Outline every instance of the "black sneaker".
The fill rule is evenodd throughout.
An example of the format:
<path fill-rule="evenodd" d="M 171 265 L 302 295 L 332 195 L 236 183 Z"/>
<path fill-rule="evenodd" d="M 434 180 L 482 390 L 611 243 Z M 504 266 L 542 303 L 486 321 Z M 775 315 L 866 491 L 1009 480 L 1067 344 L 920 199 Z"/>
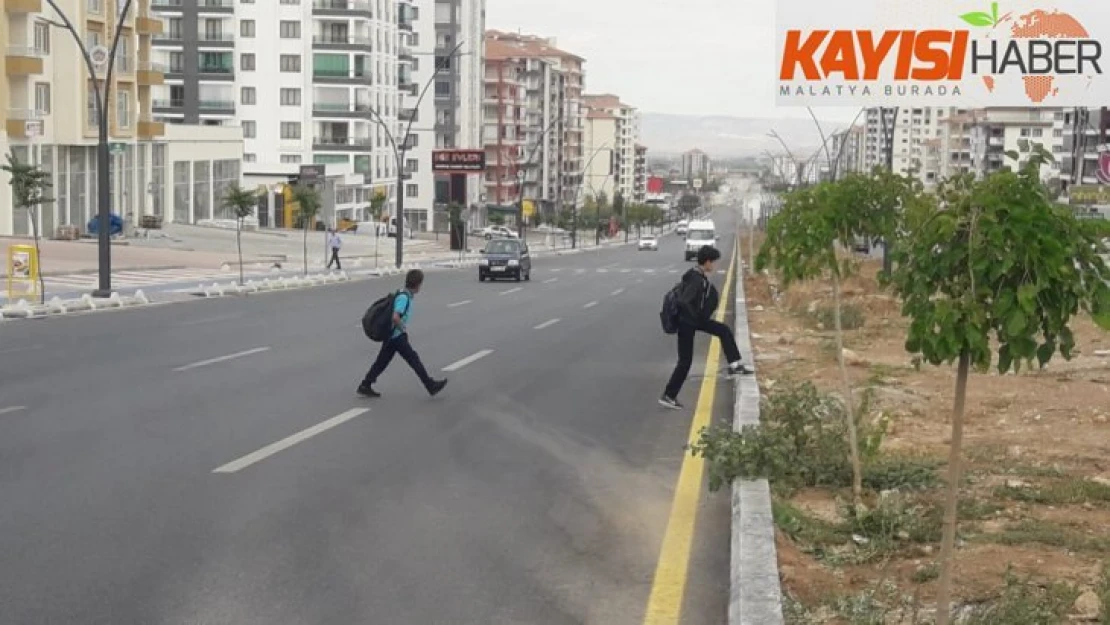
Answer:
<path fill-rule="evenodd" d="M 359 395 L 366 398 L 379 398 L 382 396 L 377 392 L 371 387 L 364 386 L 360 385 L 356 392 Z"/>
<path fill-rule="evenodd" d="M 675 399 L 664 395 L 659 400 L 659 404 L 664 407 L 673 410 L 680 410 L 684 408 L 682 404 Z"/>
<path fill-rule="evenodd" d="M 430 396 L 434 397 L 440 393 L 447 385 L 447 380 L 446 379 L 442 380 L 434 380 L 428 389 Z"/>

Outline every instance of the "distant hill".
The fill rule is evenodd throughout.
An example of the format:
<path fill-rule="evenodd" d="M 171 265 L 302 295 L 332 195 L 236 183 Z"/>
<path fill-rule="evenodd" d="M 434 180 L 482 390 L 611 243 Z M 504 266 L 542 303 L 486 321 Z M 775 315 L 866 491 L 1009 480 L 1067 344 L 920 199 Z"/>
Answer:
<path fill-rule="evenodd" d="M 798 119 L 772 119 L 664 114 L 645 112 L 642 116 L 641 130 L 642 140 L 649 150 L 649 154 L 658 156 L 677 155 L 694 148 L 699 148 L 713 157 L 758 156 L 765 150 L 775 154 L 783 153 L 780 144 L 767 134 L 773 129 L 779 134 L 798 158 L 808 157 L 821 146 L 820 136 L 812 120 Z M 822 125 L 826 133 L 847 125 L 823 121 Z"/>

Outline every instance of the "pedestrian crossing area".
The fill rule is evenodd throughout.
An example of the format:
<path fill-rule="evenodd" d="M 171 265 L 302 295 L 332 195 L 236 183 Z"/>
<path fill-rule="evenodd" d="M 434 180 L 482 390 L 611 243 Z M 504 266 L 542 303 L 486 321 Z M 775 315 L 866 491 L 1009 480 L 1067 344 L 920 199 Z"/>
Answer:
<path fill-rule="evenodd" d="M 114 290 L 140 289 L 171 284 L 194 283 L 227 279 L 231 276 L 239 277 L 232 272 L 215 269 L 180 269 L 117 271 L 112 273 L 112 286 Z M 48 294 L 91 291 L 98 287 L 98 276 L 95 272 L 85 274 L 67 274 L 45 277 L 46 290 Z"/>

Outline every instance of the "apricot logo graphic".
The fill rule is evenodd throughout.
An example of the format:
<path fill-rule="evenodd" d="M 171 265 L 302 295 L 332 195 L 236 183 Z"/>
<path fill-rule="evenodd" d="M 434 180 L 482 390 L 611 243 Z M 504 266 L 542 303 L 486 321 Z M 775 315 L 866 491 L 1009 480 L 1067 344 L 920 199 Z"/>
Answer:
<path fill-rule="evenodd" d="M 991 4 L 991 12 L 970 12 L 959 17 L 972 26 L 991 29 L 983 46 L 990 51 L 979 57 L 979 41 L 973 41 L 972 61 L 974 65 L 972 72 L 978 74 L 978 61 L 991 61 L 993 72 L 981 77 L 989 92 L 995 92 L 997 74 L 1004 74 L 1009 67 L 1016 67 L 1022 75 L 1025 93 L 1031 103 L 1042 103 L 1050 96 L 1059 96 L 1061 75 L 1087 74 L 1087 80 L 1094 80 L 1090 72 L 1101 74 L 1101 45 L 1074 16 L 1060 11 L 1035 10 L 1015 18 L 1012 14 L 999 16 L 999 3 Z M 1009 44 L 1000 50 L 999 34 L 1008 36 Z"/>
<path fill-rule="evenodd" d="M 1005 12 L 1001 3 L 992 1 L 983 11 L 962 12 L 945 10 L 941 0 L 930 0 L 922 7 L 919 0 L 817 0 L 808 12 L 787 11 L 779 2 L 779 104 L 873 104 L 877 101 L 912 100 L 922 105 L 995 106 L 1073 106 L 1110 101 L 1110 80 L 1104 79 L 1103 41 L 1110 36 L 1110 11 L 1092 11 L 1080 0 L 1054 0 L 1055 7 L 1040 8 L 1035 0 L 1011 0 L 1010 5 L 1022 8 Z M 873 14 L 904 15 L 895 26 L 888 26 Z M 903 12 L 891 5 L 906 5 Z"/>

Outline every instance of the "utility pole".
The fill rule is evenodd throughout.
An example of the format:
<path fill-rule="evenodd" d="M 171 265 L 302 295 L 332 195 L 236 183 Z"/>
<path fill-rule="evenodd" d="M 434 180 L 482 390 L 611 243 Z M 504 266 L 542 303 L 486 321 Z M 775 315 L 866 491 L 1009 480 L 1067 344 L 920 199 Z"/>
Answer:
<path fill-rule="evenodd" d="M 885 164 L 888 171 L 893 174 L 894 137 L 899 111 L 899 107 L 880 107 L 879 111 L 880 115 L 881 127 L 885 144 Z M 883 243 L 883 274 L 888 277 L 892 274 L 892 258 L 890 254 L 890 242 L 884 238 Z M 887 114 L 889 110 L 891 114 L 891 120 L 889 124 L 887 122 Z"/>

